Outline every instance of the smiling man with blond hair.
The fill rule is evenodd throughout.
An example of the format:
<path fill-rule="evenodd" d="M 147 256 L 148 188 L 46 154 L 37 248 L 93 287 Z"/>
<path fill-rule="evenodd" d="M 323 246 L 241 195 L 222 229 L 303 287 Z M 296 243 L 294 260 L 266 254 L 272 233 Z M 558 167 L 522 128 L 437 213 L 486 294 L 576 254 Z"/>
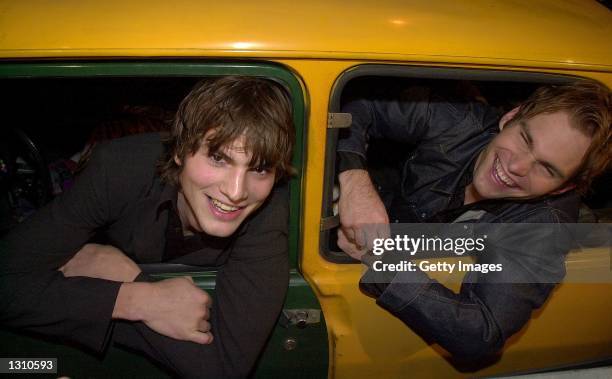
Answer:
<path fill-rule="evenodd" d="M 570 84 L 539 87 L 525 102 L 500 117 L 494 109 L 475 99 L 461 101 L 428 88 L 410 88 L 399 98 L 357 99 L 346 104 L 343 111 L 353 114 L 353 125 L 338 141 L 340 191 L 338 245 L 352 257 L 372 265 L 371 242 L 388 236 L 390 223 L 457 223 L 502 224 L 521 223 L 554 225 L 577 222 L 581 193 L 585 193 L 593 179 L 609 168 L 611 155 L 611 97 L 609 88 L 593 81 L 580 81 Z M 557 282 L 563 280 L 565 250 L 556 248 L 557 241 L 545 239 L 533 226 L 511 236 L 513 227 L 506 227 L 505 236 L 512 246 L 497 243 L 497 249 L 490 246 L 478 256 L 477 261 L 503 268 L 504 272 L 466 274 L 459 294 L 453 292 L 421 271 L 394 273 L 386 281 L 376 280 L 371 266 L 361 280 L 361 289 L 428 341 L 438 343 L 456 357 L 475 359 L 498 352 L 507 339 L 523 327 L 533 311 L 545 302 Z M 366 145 L 375 138 L 389 139 L 415 147 L 403 165 L 399 188 L 375 188 L 366 168 Z M 395 194 L 382 200 L 378 192 Z"/>

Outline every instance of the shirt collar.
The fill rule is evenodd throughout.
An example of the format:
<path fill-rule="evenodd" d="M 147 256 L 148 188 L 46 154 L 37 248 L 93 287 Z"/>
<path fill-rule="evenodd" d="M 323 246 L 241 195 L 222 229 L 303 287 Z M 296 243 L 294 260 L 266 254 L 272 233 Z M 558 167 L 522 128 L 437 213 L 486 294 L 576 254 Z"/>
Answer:
<path fill-rule="evenodd" d="M 178 213 L 177 203 L 178 195 L 178 188 L 176 185 L 168 183 L 162 183 L 162 188 L 160 196 L 157 204 L 156 205 L 156 211 L 157 209 L 156 217 L 159 218 L 161 213 L 166 210 L 172 210 Z"/>

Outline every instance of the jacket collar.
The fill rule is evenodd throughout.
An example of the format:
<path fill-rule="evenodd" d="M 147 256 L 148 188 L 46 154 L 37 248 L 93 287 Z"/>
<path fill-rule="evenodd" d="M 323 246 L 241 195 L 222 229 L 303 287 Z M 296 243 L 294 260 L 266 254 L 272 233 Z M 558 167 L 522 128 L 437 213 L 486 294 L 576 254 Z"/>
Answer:
<path fill-rule="evenodd" d="M 475 162 L 479 154 L 483 150 L 478 150 L 462 168 L 458 170 L 453 170 L 441 178 L 430 187 L 430 190 L 450 197 L 460 195 L 461 199 L 463 199 L 463 194 L 467 185 L 472 181 Z"/>

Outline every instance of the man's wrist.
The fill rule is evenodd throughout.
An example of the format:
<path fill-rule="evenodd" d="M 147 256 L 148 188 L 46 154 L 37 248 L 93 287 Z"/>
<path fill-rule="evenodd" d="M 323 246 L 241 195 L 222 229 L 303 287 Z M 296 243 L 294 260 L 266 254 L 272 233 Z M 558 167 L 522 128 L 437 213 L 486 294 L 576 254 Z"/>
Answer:
<path fill-rule="evenodd" d="M 123 283 L 119 290 L 113 311 L 112 318 L 133 321 L 141 321 L 145 318 L 143 316 L 144 314 L 143 299 L 149 299 L 152 288 L 150 283 L 136 282 L 130 283 Z"/>
<path fill-rule="evenodd" d="M 359 187 L 365 185 L 372 184 L 367 170 L 361 169 L 351 169 L 343 172 L 339 174 L 338 179 L 340 186 L 341 191 L 347 189 L 351 189 L 356 186 Z"/>

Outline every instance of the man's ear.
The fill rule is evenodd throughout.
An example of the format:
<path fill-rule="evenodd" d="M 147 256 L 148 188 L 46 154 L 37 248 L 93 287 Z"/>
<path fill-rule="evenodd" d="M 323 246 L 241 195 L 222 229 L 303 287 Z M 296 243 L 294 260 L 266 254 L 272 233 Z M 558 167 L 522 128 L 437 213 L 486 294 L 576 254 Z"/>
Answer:
<path fill-rule="evenodd" d="M 567 183 L 563 185 L 563 186 L 556 190 L 550 193 L 550 195 L 558 195 L 566 192 L 575 188 L 576 188 L 576 185 L 573 183 Z"/>
<path fill-rule="evenodd" d="M 174 155 L 174 159 L 173 157 L 175 163 L 179 166 L 183 165 L 182 164 L 182 162 L 180 158 L 176 155 Z"/>
<path fill-rule="evenodd" d="M 499 122 L 499 129 L 502 130 L 511 119 L 515 116 L 518 111 L 520 107 L 517 106 L 502 116 Z"/>

